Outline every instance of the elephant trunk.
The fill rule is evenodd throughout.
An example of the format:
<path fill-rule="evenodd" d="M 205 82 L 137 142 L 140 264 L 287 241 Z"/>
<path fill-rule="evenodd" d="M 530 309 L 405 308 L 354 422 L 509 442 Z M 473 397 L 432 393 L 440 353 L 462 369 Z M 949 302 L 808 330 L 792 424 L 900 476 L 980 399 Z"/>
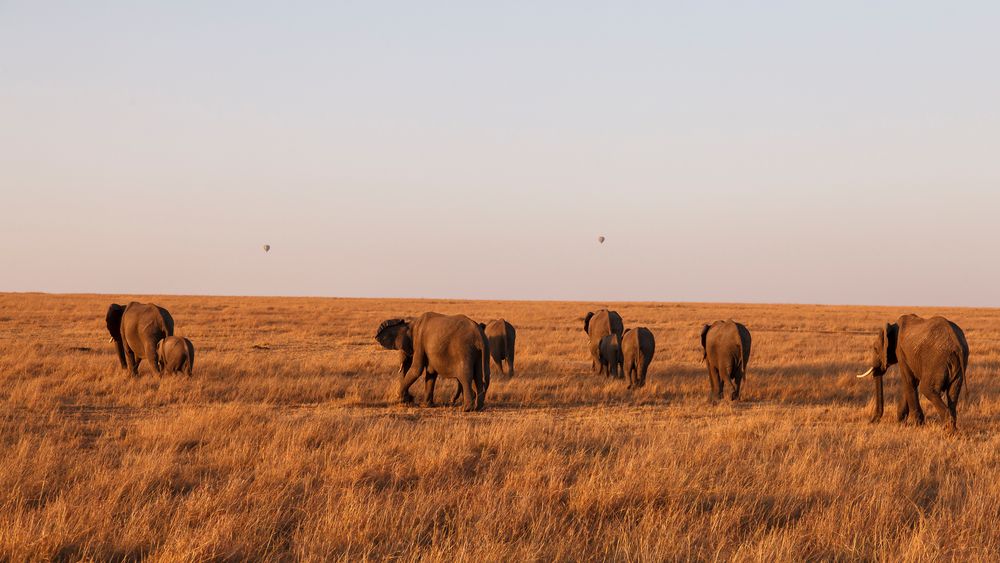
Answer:
<path fill-rule="evenodd" d="M 883 414 L 884 407 L 883 380 L 882 374 L 876 373 L 874 378 L 875 392 L 875 409 L 870 421 L 870 422 L 874 423 L 879 421 Z"/>
<path fill-rule="evenodd" d="M 127 365 L 125 357 L 124 345 L 121 336 L 113 337 L 112 338 L 115 343 L 118 357 L 122 369 L 127 369 Z"/>

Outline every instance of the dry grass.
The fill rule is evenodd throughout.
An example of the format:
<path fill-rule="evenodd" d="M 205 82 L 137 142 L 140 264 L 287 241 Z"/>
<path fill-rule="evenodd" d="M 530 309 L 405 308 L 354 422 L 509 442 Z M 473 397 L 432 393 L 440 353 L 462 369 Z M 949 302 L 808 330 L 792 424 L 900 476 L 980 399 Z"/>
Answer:
<path fill-rule="evenodd" d="M 179 334 L 190 337 L 197 347 L 195 378 L 143 376 L 130 381 L 118 368 L 103 325 L 104 310 L 117 296 L 0 295 L 0 559 L 63 558 L 193 560 L 279 559 L 616 560 L 888 560 L 989 559 L 1000 551 L 1000 507 L 997 367 L 1000 363 L 1000 310 L 939 310 L 964 327 L 972 350 L 970 374 L 960 406 L 958 436 L 945 433 L 929 404 L 927 427 L 896 426 L 890 404 L 882 424 L 867 425 L 871 383 L 856 381 L 874 329 L 904 310 L 883 308 L 670 304 L 613 304 L 629 326 L 646 325 L 656 334 L 658 350 L 646 389 L 629 394 L 622 383 L 591 377 L 581 318 L 590 304 L 376 300 L 150 297 L 173 312 Z M 518 379 L 495 376 L 485 412 L 465 415 L 449 407 L 405 407 L 396 404 L 395 354 L 377 349 L 371 334 L 381 319 L 427 311 L 462 312 L 481 320 L 504 316 L 518 328 Z M 742 403 L 709 405 L 697 338 L 702 322 L 729 317 L 744 321 L 754 333 L 754 352 Z M 895 370 L 888 377 L 887 399 L 895 400 Z M 439 385 L 439 400 L 452 393 L 452 380 Z"/>

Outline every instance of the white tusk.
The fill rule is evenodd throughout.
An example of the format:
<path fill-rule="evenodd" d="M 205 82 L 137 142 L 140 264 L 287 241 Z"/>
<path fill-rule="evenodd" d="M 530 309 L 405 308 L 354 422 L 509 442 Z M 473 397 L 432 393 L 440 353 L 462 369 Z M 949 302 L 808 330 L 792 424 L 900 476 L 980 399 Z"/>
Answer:
<path fill-rule="evenodd" d="M 870 368 L 868 371 L 862 374 L 855 376 L 858 378 L 865 378 L 870 375 L 874 372 L 874 368 Z"/>
<path fill-rule="evenodd" d="M 114 338 L 112 337 L 109 338 L 109 343 L 111 343 L 115 342 Z"/>

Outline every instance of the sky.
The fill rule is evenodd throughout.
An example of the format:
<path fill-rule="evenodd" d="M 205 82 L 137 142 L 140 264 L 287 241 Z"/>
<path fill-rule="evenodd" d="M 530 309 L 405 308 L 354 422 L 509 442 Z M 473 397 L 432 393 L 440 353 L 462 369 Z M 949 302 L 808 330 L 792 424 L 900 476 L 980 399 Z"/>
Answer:
<path fill-rule="evenodd" d="M 915 1 L 762 2 L 207 2 L 45 2 L 0 1 L 0 291 L 328 296 L 1000 306 L 1000 32 L 1000 3 Z"/>

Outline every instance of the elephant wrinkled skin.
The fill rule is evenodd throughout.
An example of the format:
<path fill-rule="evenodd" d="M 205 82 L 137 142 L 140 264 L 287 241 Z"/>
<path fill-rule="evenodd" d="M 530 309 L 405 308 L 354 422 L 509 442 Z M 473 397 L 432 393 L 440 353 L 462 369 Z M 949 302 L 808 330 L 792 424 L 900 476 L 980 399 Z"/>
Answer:
<path fill-rule="evenodd" d="M 735 401 L 739 400 L 741 387 L 750 357 L 751 349 L 751 336 L 749 330 L 742 324 L 730 320 L 726 321 L 717 321 L 710 325 L 705 325 L 701 332 L 701 342 L 710 381 L 710 401 L 722 400 L 724 385 L 727 381 L 731 388 L 730 400 Z"/>
<path fill-rule="evenodd" d="M 161 340 L 174 334 L 174 321 L 167 310 L 154 304 L 132 302 L 125 306 L 113 304 L 109 307 L 106 317 L 106 324 L 111 337 L 115 342 L 121 367 L 127 370 L 132 375 L 138 375 L 139 364 L 143 358 L 148 360 L 152 369 L 159 375 L 160 371 L 157 348 Z"/>
<path fill-rule="evenodd" d="M 926 319 L 913 315 L 903 315 L 893 324 L 886 324 L 876 337 L 873 346 L 869 370 L 858 378 L 874 375 L 876 405 L 870 421 L 874 423 L 881 419 L 884 407 L 882 378 L 891 365 L 898 364 L 901 382 L 900 394 L 897 406 L 897 421 L 904 422 L 912 415 L 917 425 L 923 424 L 924 418 L 917 391 L 930 400 L 940 414 L 943 423 L 953 430 L 957 429 L 957 405 L 968 365 L 969 349 L 963 330 L 954 323 L 940 316 Z"/>

